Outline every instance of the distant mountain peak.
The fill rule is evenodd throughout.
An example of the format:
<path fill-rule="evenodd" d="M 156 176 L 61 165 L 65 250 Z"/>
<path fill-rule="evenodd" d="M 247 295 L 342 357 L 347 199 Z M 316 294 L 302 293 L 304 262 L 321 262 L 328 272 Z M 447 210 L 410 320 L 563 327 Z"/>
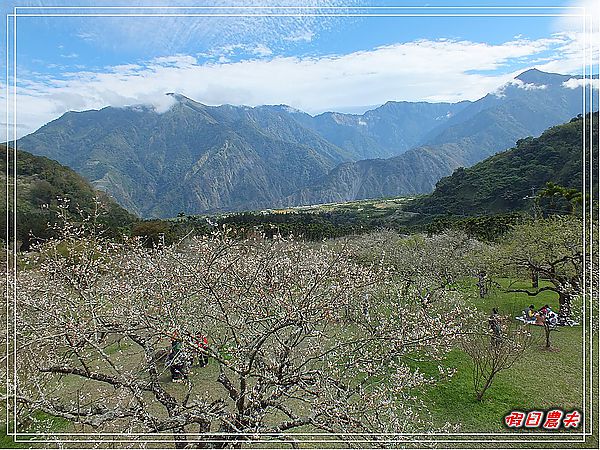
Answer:
<path fill-rule="evenodd" d="M 164 95 L 170 96 L 177 100 L 193 100 L 180 93 L 174 92 L 168 92 Z"/>
<path fill-rule="evenodd" d="M 194 100 L 182 94 L 170 92 L 165 94 L 174 98 L 177 103 L 175 105 L 180 105 L 179 108 L 188 109 L 200 114 L 207 121 L 211 123 L 216 123 L 215 119 L 209 114 L 207 105 Z"/>
<path fill-rule="evenodd" d="M 534 68 L 526 71 L 522 73 L 515 77 L 515 80 L 519 80 L 526 84 L 545 85 L 562 85 L 563 82 L 568 80 L 574 76 L 569 75 L 565 75 L 556 73 L 544 72 L 538 69 Z"/>
<path fill-rule="evenodd" d="M 180 103 L 187 104 L 192 103 L 190 104 L 205 106 L 205 105 L 180 93 L 174 92 L 167 92 L 169 93 L 164 94 L 173 98 L 178 102 Z"/>
<path fill-rule="evenodd" d="M 514 78 L 521 79 L 524 77 L 527 77 L 531 75 L 535 75 L 538 76 L 541 74 L 549 74 L 548 72 L 544 72 L 536 68 L 531 68 L 533 69 L 529 69 L 523 72 L 516 77 Z"/>
<path fill-rule="evenodd" d="M 440 178 L 450 175 L 457 166 L 469 166 L 512 145 L 520 138 L 538 135 L 549 126 L 568 120 L 581 111 L 581 91 L 561 87 L 563 80 L 571 77 L 531 70 L 508 84 L 503 95 L 490 95 L 471 103 L 390 102 L 361 114 L 325 113 L 316 116 L 290 112 L 282 105 L 261 106 L 203 105 L 178 92 L 169 92 L 169 110 L 153 114 L 133 109 L 124 113 L 121 107 L 64 116 L 46 125 L 38 131 L 19 140 L 19 147 L 53 158 L 78 170 L 98 187 L 103 187 L 125 206 L 145 217 L 173 217 L 181 211 L 192 213 L 256 209 L 276 205 L 321 203 L 349 199 L 404 195 L 429 192 Z M 559 86 L 552 81 L 552 77 L 562 77 Z"/>

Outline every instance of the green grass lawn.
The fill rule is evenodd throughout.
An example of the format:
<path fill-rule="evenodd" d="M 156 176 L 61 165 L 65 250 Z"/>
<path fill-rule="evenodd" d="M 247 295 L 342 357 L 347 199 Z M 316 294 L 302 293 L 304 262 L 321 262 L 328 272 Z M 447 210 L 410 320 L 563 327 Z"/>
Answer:
<path fill-rule="evenodd" d="M 567 410 L 582 409 L 583 384 L 582 375 L 582 326 L 560 327 L 551 334 L 552 351 L 544 349 L 544 332 L 543 327 L 528 325 L 534 337 L 534 343 L 514 366 L 499 373 L 481 403 L 475 398 L 472 382 L 471 364 L 468 356 L 462 350 L 453 350 L 444 362 L 458 371 L 450 380 L 438 384 L 422 393 L 422 397 L 431 412 L 434 423 L 440 425 L 446 422 L 460 424 L 462 432 L 498 432 L 508 430 L 503 425 L 503 418 L 511 410 L 523 411 L 559 408 Z M 535 298 L 519 293 L 506 293 L 497 289 L 484 299 L 473 298 L 474 305 L 488 315 L 493 307 L 498 307 L 500 315 L 507 315 L 513 318 L 532 302 L 537 309 L 547 303 L 558 312 L 557 296 L 550 292 L 544 292 Z M 421 367 L 426 372 L 434 370 L 434 365 Z M 527 283 L 517 283 L 517 287 L 528 287 Z M 503 279 L 500 284 L 507 286 L 509 281 Z"/>

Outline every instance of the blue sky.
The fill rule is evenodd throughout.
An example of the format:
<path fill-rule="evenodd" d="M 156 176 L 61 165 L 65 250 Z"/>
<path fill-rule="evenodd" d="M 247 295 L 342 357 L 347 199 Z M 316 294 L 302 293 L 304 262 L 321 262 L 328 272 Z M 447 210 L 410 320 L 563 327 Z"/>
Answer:
<path fill-rule="evenodd" d="M 582 18 L 556 17 L 536 17 L 532 14 L 580 14 L 582 10 L 546 8 L 550 6 L 586 6 L 588 15 L 599 12 L 597 0 L 557 1 L 553 0 L 491 1 L 482 2 L 416 1 L 385 2 L 350 0 L 261 1 L 254 4 L 265 6 L 309 6 L 313 9 L 190 9 L 184 0 L 177 2 L 165 1 L 77 2 L 91 9 L 20 9 L 17 24 L 18 135 L 30 132 L 68 110 L 96 109 L 106 106 L 149 104 L 164 112 L 172 100 L 163 93 L 175 90 L 207 104 L 287 104 L 314 114 L 328 110 L 359 112 L 388 100 L 439 101 L 474 100 L 498 88 L 520 72 L 534 66 L 547 71 L 578 74 L 582 71 L 582 40 L 596 38 L 599 33 L 582 33 Z M 131 17 L 132 13 L 196 14 L 208 12 L 226 17 Z M 249 2 L 220 0 L 188 3 L 215 6 L 248 6 Z M 127 14 L 127 17 L 51 17 L 46 14 Z M 67 6 L 73 2 L 24 1 L 18 6 Z M 459 14 L 523 14 L 527 17 L 458 17 Z M 303 14 L 295 17 L 234 17 L 238 14 Z M 135 9 L 131 6 L 183 6 L 183 8 L 158 9 Z M 372 14 L 414 14 L 418 17 L 376 17 Z M 326 14 L 371 14 L 367 17 L 331 17 Z M 3 15 L 12 13 L 12 2 L 2 3 Z M 105 5 L 128 6 L 124 9 L 105 9 Z M 539 9 L 508 8 L 515 4 Z M 430 9 L 405 9 L 409 6 L 426 6 Z M 389 5 L 406 7 L 402 9 L 382 8 Z M 431 14 L 449 14 L 453 17 L 435 17 Z M 471 9 L 455 8 L 462 3 Z M 476 8 L 482 4 L 496 9 Z M 360 9 L 374 5 L 380 9 Z M 40 18 L 26 14 L 44 14 Z M 3 47 L 2 62 L 7 56 Z"/>

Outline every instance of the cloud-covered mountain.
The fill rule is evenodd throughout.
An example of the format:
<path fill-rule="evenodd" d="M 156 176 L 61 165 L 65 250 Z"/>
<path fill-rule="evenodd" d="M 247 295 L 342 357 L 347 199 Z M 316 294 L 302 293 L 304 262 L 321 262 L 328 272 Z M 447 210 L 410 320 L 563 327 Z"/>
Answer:
<path fill-rule="evenodd" d="M 431 130 L 468 104 L 388 103 L 361 116 L 335 113 L 327 113 L 314 117 L 286 106 L 260 106 L 254 108 L 226 105 L 211 108 L 179 94 L 169 93 L 178 102 L 167 112 L 160 114 L 147 107 L 115 108 L 67 113 L 19 141 L 19 147 L 54 159 L 75 169 L 99 188 L 107 191 L 129 210 L 145 217 L 168 217 L 180 212 L 195 213 L 211 211 L 260 208 L 273 205 L 307 187 L 341 163 L 368 158 L 396 155 L 416 144 Z"/>
<path fill-rule="evenodd" d="M 289 204 L 313 203 L 383 196 L 429 192 L 439 179 L 450 174 L 454 168 L 473 164 L 496 152 L 509 147 L 519 138 L 539 134 L 549 126 L 566 121 L 581 111 L 581 89 L 563 86 L 570 77 L 529 70 L 498 91 L 475 102 L 461 102 L 456 104 L 391 102 L 361 115 L 326 113 L 314 117 L 285 106 L 261 106 L 253 108 L 227 105 L 210 107 L 178 94 L 170 94 L 177 100 L 175 106 L 161 114 L 147 107 L 112 108 L 67 113 L 19 141 L 19 148 L 55 159 L 79 172 L 97 187 L 110 193 L 125 207 L 144 217 L 169 217 L 183 211 L 188 214 L 224 210 L 252 209 Z"/>

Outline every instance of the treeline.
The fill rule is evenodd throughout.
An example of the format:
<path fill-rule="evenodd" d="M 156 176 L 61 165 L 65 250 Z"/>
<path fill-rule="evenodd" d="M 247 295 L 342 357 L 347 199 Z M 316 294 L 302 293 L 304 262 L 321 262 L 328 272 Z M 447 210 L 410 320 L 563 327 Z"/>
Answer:
<path fill-rule="evenodd" d="M 423 232 L 433 235 L 449 230 L 461 230 L 471 237 L 484 242 L 494 242 L 499 240 L 515 226 L 531 220 L 533 216 L 525 212 L 467 217 L 448 215 L 431 218 L 422 222 L 412 224 L 405 219 L 387 220 L 383 218 L 369 218 L 357 212 L 332 212 L 256 213 L 247 213 L 233 214 L 222 217 L 182 217 L 172 220 L 152 220 L 142 221 L 132 224 L 131 235 L 142 238 L 147 246 L 174 243 L 190 235 L 205 235 L 224 229 L 239 238 L 245 238 L 258 234 L 270 238 L 277 236 L 288 237 L 292 236 L 311 241 L 317 241 L 384 230 L 389 230 L 404 234 Z"/>
<path fill-rule="evenodd" d="M 409 232 L 410 229 L 403 220 L 389 220 L 384 217 L 369 217 L 359 211 L 349 211 L 300 212 L 282 213 L 248 212 L 211 217 L 193 216 L 183 216 L 170 220 L 150 220 L 134 223 L 131 228 L 131 234 L 145 239 L 147 245 L 155 245 L 162 242 L 169 244 L 181 239 L 190 234 L 204 235 L 225 228 L 235 235 L 241 237 L 247 237 L 257 234 L 261 234 L 268 238 L 279 236 L 287 237 L 292 236 L 313 241 L 364 233 L 382 229 L 392 229 L 402 232 Z"/>

